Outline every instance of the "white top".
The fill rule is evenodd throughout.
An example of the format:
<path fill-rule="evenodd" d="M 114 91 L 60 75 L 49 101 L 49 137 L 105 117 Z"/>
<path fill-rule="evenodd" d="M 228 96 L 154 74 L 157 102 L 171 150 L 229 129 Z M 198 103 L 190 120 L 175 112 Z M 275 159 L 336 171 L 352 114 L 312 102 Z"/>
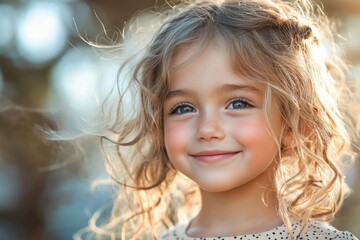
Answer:
<path fill-rule="evenodd" d="M 211 237 L 206 237 L 196 238 L 187 236 L 186 231 L 187 227 L 186 223 L 182 225 L 178 225 L 168 230 L 165 234 L 158 238 L 158 240 L 225 240 L 274 240 L 291 239 L 289 232 L 285 224 L 270 230 L 262 233 L 250 234 L 239 236 L 221 237 L 217 236 Z M 328 223 L 315 221 L 309 221 L 308 225 L 299 237 L 299 233 L 301 228 L 301 222 L 296 222 L 292 224 L 292 226 L 296 239 L 303 240 L 324 240 L 358 240 L 354 235 L 346 231 L 342 231 L 338 230 L 332 226 Z"/>

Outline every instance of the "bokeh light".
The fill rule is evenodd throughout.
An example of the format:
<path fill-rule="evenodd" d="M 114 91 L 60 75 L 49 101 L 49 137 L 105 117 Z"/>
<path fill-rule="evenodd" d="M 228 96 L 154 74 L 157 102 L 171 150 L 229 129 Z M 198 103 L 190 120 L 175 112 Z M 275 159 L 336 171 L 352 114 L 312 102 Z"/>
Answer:
<path fill-rule="evenodd" d="M 13 39 L 15 33 L 16 19 L 17 13 L 14 7 L 8 4 L 0 4 L 0 33 L 1 31 L 0 38 L 0 53 L 8 51 L 10 46 Z"/>
<path fill-rule="evenodd" d="M 54 67 L 51 74 L 51 82 L 52 90 L 61 98 L 64 105 L 70 107 L 70 109 L 78 112 L 79 113 L 83 112 L 88 109 L 90 104 L 94 104 L 96 88 L 99 76 L 99 73 L 96 60 L 92 55 L 90 50 L 83 47 L 69 49 Z"/>
<path fill-rule="evenodd" d="M 4 86 L 4 79 L 1 68 L 0 69 L 0 94 L 3 90 Z"/>
<path fill-rule="evenodd" d="M 349 17 L 347 18 L 344 24 L 344 30 L 343 30 L 346 39 L 347 37 L 348 41 L 346 41 L 346 47 L 351 49 L 354 51 L 359 52 L 360 50 L 360 28 L 358 28 L 354 29 L 354 26 L 360 26 L 360 14 L 359 16 L 355 16 Z"/>
<path fill-rule="evenodd" d="M 84 155 L 76 156 L 63 145 L 52 148 L 53 142 L 47 142 L 46 146 L 36 147 L 31 144 L 47 141 L 34 134 L 33 130 L 49 121 L 62 129 L 76 130 L 81 126 L 83 118 L 91 123 L 94 118 L 100 118 L 104 115 L 99 111 L 104 97 L 108 95 L 110 103 L 116 103 L 118 96 L 116 91 L 107 95 L 120 77 L 120 88 L 125 87 L 126 74 L 117 76 L 117 71 L 124 56 L 139 50 L 147 39 L 136 36 L 137 41 L 130 41 L 125 49 L 96 49 L 85 43 L 79 35 L 93 42 L 109 45 L 120 39 L 120 32 L 125 23 L 134 12 L 154 6 L 165 4 L 164 0 L 123 1 L 70 0 L 0 0 L 0 94 L 17 104 L 35 108 L 36 112 L 9 111 L 9 106 L 0 101 L 0 133 L 9 130 L 9 134 L 4 134 L 0 146 L 0 210 L 4 210 L 0 218 L 0 239 L 50 239 L 63 240 L 72 239 L 72 235 L 88 224 L 89 217 L 98 209 L 108 203 L 112 203 L 113 189 L 98 189 L 94 192 L 89 191 L 94 179 L 104 179 L 108 178 L 97 139 L 85 138 L 75 142 L 69 141 L 71 146 L 81 145 Z M 340 40 L 341 47 L 351 64 L 354 76 L 360 80 L 360 6 L 357 0 L 338 1 L 334 0 L 319 0 L 331 17 L 339 19 L 340 35 L 345 38 Z M 356 187 L 360 183 L 358 163 L 347 174 L 347 181 L 355 191 L 347 200 L 339 216 L 335 226 L 349 230 L 360 237 L 360 195 Z M 140 24 L 146 31 L 149 25 L 155 24 L 143 14 Z M 17 160 L 5 161 L 3 151 L 9 151 L 8 156 L 15 156 Z M 21 116 L 29 114 L 38 116 L 33 118 Z M 133 103 L 131 96 L 123 101 Z M 25 151 L 25 155 L 17 156 L 17 154 Z M 16 144 L 21 144 L 30 148 L 20 147 Z M 6 146 L 14 146 L 10 151 Z M 27 127 L 21 128 L 25 122 Z"/>
<path fill-rule="evenodd" d="M 20 174 L 17 168 L 14 166 L 10 164 L 2 164 L 0 170 L 0 210 L 11 209 L 17 206 L 20 199 L 22 190 L 21 187 Z M 8 183 L 11 182 L 11 185 Z"/>
<path fill-rule="evenodd" d="M 72 129 L 78 127 L 78 121 L 85 119 L 90 119 L 99 115 L 101 103 L 116 81 L 116 75 L 118 68 L 118 62 L 111 60 L 103 60 L 94 50 L 85 45 L 69 49 L 64 55 L 56 64 L 51 71 L 50 76 L 50 88 L 47 103 L 49 109 L 56 109 L 60 110 L 65 109 L 67 111 L 56 119 L 65 127 L 68 127 Z"/>
<path fill-rule="evenodd" d="M 69 13 L 68 5 L 51 2 L 35 2 L 25 7 L 19 22 L 16 39 L 20 55 L 22 55 L 25 59 L 34 64 L 42 64 L 56 57 L 63 49 L 66 46 L 68 34 L 68 26 L 66 26 L 66 16 L 69 16 L 68 11 Z"/>

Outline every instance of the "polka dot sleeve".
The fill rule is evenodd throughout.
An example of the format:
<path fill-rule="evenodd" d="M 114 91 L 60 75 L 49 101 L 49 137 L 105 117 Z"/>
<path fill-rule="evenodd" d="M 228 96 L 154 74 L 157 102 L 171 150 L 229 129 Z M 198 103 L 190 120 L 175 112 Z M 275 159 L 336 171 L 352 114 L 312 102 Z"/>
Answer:
<path fill-rule="evenodd" d="M 262 233 L 251 234 L 238 236 L 234 236 L 220 237 L 222 236 L 208 237 L 194 238 L 186 235 L 186 231 L 187 225 L 177 225 L 169 230 L 157 240 L 224 240 L 282 240 L 291 239 L 289 232 L 285 225 L 283 225 Z M 292 225 L 295 235 L 298 240 L 340 240 L 358 240 L 354 235 L 349 232 L 345 231 L 340 231 L 335 228 L 327 223 L 314 221 L 310 221 L 308 225 L 301 235 L 299 234 L 301 226 L 300 222 L 293 223 Z"/>

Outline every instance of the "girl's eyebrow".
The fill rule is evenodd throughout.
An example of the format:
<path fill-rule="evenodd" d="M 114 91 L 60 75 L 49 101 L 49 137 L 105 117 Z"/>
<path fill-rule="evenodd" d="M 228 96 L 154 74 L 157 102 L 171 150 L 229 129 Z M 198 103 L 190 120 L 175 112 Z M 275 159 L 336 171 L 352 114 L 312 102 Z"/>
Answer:
<path fill-rule="evenodd" d="M 176 97 L 181 97 L 190 95 L 194 95 L 195 94 L 193 90 L 189 89 L 176 89 L 178 90 L 169 91 L 169 92 L 166 97 L 166 100 Z"/>
<path fill-rule="evenodd" d="M 257 94 L 261 94 L 262 92 L 259 88 L 254 86 L 255 85 L 249 84 L 224 84 L 218 88 L 217 92 L 226 92 L 238 90 L 242 90 L 252 92 Z"/>
<path fill-rule="evenodd" d="M 261 94 L 262 92 L 260 89 L 252 85 L 248 84 L 249 85 L 233 84 L 225 84 L 217 88 L 215 93 L 229 92 L 239 90 L 249 91 L 257 94 Z M 187 96 L 190 95 L 194 95 L 195 93 L 193 90 L 189 89 L 175 89 L 177 90 L 169 91 L 169 92 L 166 98 L 166 100 L 170 99 L 170 98 Z"/>

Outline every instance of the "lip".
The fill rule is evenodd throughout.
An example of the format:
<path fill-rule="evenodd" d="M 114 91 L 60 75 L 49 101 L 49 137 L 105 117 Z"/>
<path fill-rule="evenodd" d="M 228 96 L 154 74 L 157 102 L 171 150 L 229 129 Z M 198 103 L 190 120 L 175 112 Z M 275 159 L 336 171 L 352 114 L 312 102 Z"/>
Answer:
<path fill-rule="evenodd" d="M 197 160 L 197 161 L 205 163 L 215 163 L 226 160 L 236 155 L 242 151 L 227 151 L 213 150 L 211 151 L 205 151 L 199 152 L 195 154 L 191 154 L 189 155 Z"/>

